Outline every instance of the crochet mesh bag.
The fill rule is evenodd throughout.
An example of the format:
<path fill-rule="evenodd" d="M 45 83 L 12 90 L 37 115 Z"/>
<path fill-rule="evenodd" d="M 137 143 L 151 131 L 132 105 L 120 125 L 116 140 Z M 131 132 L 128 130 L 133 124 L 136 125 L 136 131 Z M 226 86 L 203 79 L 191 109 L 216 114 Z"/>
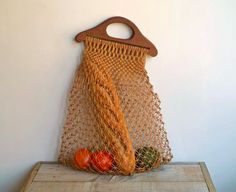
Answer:
<path fill-rule="evenodd" d="M 76 169 L 107 174 L 120 174 L 129 175 L 138 172 L 147 171 L 167 163 L 171 160 L 172 156 L 162 118 L 160 111 L 160 101 L 156 93 L 154 93 L 145 69 L 145 61 L 147 53 L 147 49 L 106 40 L 102 40 L 94 37 L 86 37 L 82 62 L 77 70 L 69 96 L 67 115 L 61 140 L 61 145 L 59 157 L 59 162 L 66 166 L 70 166 Z"/>

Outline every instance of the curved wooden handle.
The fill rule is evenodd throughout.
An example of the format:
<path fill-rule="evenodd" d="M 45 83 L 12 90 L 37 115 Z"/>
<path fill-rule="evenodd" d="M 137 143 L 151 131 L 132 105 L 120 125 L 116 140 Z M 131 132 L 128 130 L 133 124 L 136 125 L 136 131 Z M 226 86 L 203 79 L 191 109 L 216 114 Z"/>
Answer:
<path fill-rule="evenodd" d="M 149 51 L 148 54 L 151 56 L 156 56 L 158 52 L 157 51 L 156 47 L 143 35 L 134 23 L 127 19 L 123 17 L 117 17 L 112 17 L 106 20 L 100 24 L 95 27 L 79 33 L 79 34 L 76 35 L 75 40 L 78 42 L 84 41 L 86 37 L 87 36 L 91 36 L 96 37 L 101 39 L 113 41 L 130 45 L 132 45 L 145 48 L 150 50 Z M 131 37 L 128 39 L 123 39 L 112 37 L 108 35 L 106 30 L 108 25 L 113 23 L 122 23 L 127 25 L 131 28 L 133 33 Z"/>

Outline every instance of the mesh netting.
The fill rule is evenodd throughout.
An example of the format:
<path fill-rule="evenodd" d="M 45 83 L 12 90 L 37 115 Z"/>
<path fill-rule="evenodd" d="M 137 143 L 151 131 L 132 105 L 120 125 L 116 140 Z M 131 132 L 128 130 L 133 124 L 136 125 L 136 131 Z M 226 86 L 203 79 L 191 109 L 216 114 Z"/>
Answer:
<path fill-rule="evenodd" d="M 61 140 L 61 147 L 58 161 L 65 165 L 70 166 L 76 169 L 102 173 L 103 174 L 123 174 L 128 175 L 137 172 L 147 171 L 167 163 L 171 160 L 172 156 L 162 118 L 160 111 L 160 101 L 156 93 L 154 93 L 145 69 L 145 61 L 147 53 L 146 49 L 108 41 L 91 37 L 87 37 L 85 41 L 85 48 L 82 62 L 77 71 L 69 97 L 67 115 L 63 133 Z"/>

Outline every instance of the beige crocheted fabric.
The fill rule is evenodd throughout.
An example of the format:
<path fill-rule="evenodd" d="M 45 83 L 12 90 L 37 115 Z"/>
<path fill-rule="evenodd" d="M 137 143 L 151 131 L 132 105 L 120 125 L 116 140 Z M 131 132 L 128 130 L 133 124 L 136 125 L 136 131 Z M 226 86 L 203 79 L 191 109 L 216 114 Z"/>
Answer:
<path fill-rule="evenodd" d="M 172 156 L 162 118 L 160 111 L 160 101 L 156 93 L 154 93 L 145 69 L 145 61 L 147 53 L 146 49 L 114 42 L 99 39 L 92 37 L 87 37 L 85 41 L 85 48 L 82 62 L 77 71 L 69 97 L 67 115 L 63 133 L 61 140 L 61 147 L 58 161 L 65 165 L 80 169 L 75 163 L 75 154 L 78 149 L 88 149 L 92 153 L 98 151 L 108 151 L 112 156 L 112 167 L 106 171 L 95 168 L 92 164 L 84 170 L 98 172 L 105 174 L 131 174 L 135 172 L 146 171 L 167 163 L 171 160 Z"/>

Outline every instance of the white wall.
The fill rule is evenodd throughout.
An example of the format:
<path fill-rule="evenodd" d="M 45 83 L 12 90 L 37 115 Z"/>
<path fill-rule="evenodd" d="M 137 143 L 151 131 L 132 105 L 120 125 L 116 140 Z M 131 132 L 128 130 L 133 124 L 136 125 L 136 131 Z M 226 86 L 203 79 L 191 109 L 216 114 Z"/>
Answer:
<path fill-rule="evenodd" d="M 208 167 L 218 191 L 231 192 L 236 191 L 235 179 L 236 175 L 236 131 L 235 127 L 236 121 L 235 115 L 236 103 L 235 91 L 236 83 L 235 71 L 236 27 L 236 3 L 232 0 L 180 0 L 176 1 L 164 0 L 132 0 L 128 1 L 124 0 L 115 1 L 107 0 L 92 1 L 86 0 L 72 0 L 68 1 L 56 0 L 47 1 L 43 0 L 0 0 L 0 7 L 0 123 L 0 192 L 19 191 L 33 165 L 38 161 L 47 160 L 47 161 L 56 160 L 57 154 L 57 148 L 65 110 L 66 97 L 76 67 L 79 62 L 82 49 L 82 46 L 73 41 L 74 36 L 81 31 L 94 26 L 108 17 L 118 15 L 124 16 L 135 22 L 143 33 L 156 45 L 159 51 L 158 57 L 147 59 L 147 67 L 152 83 L 162 99 L 162 107 L 170 142 L 174 155 L 174 161 L 206 161 Z"/>

